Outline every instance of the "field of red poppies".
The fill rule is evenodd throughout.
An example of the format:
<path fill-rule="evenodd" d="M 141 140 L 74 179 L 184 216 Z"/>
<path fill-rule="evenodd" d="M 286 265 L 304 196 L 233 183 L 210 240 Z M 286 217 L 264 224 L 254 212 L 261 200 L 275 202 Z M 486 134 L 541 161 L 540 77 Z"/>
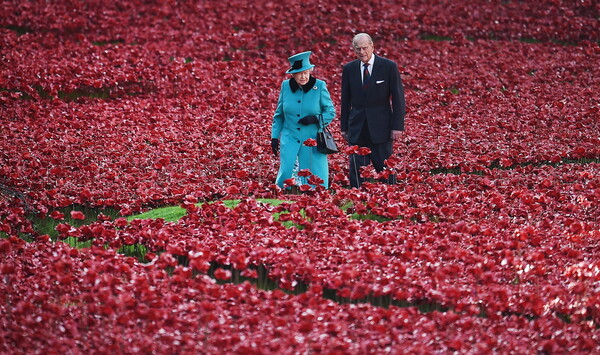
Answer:
<path fill-rule="evenodd" d="M 600 353 L 600 7 L 596 1 L 372 1 L 368 5 L 352 0 L 274 2 L 262 0 L 206 1 L 1 0 L 0 17 L 0 353 L 13 354 L 222 354 L 513 353 L 517 354 Z M 360 189 L 348 188 L 347 159 L 352 147 L 330 157 L 331 188 L 288 195 L 273 185 L 278 163 L 269 150 L 271 118 L 290 55 L 311 49 L 315 76 L 327 82 L 335 105 L 339 105 L 341 66 L 352 59 L 351 37 L 361 31 L 373 35 L 376 52 L 398 62 L 407 94 L 406 132 L 388 165 L 398 173 L 398 186 L 367 183 Z M 181 205 L 188 213 L 179 221 L 127 218 L 152 208 Z M 56 220 L 55 235 L 39 230 L 39 221 Z M 339 122 L 332 126 L 340 145 Z M 234 208 L 219 201 L 238 200 Z M 263 200 L 284 200 L 277 206 Z M 374 170 L 363 172 L 377 180 Z"/>

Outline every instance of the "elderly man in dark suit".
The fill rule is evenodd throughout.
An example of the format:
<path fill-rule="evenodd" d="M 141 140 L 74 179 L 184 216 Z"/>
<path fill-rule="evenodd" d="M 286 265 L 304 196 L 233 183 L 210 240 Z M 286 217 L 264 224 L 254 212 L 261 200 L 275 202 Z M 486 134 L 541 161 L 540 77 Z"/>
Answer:
<path fill-rule="evenodd" d="M 366 155 L 351 154 L 350 159 L 350 183 L 352 187 L 360 187 L 363 180 L 360 175 L 360 168 L 372 163 L 378 173 L 385 169 L 385 160 L 391 156 L 393 148 L 393 140 L 400 138 L 404 129 L 405 103 L 404 90 L 397 64 L 390 60 L 374 54 L 373 40 L 367 33 L 359 33 L 353 39 L 352 43 L 357 59 L 348 63 L 343 67 L 341 92 L 341 130 L 344 137 L 349 144 L 369 148 L 371 152 Z M 390 173 L 386 182 L 390 184 L 396 184 L 396 176 Z"/>

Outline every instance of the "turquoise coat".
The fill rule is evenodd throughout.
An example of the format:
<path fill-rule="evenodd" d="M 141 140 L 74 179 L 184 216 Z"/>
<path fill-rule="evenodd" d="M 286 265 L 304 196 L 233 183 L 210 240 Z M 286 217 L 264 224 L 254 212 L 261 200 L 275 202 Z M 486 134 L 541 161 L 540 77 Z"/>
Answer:
<path fill-rule="evenodd" d="M 285 180 L 291 178 L 297 161 L 299 170 L 307 169 L 324 181 L 323 186 L 328 187 L 328 168 L 327 155 L 318 152 L 315 147 L 308 147 L 303 144 L 308 139 L 316 139 L 317 130 L 322 130 L 319 124 L 303 125 L 297 122 L 305 116 L 322 114 L 323 120 L 326 127 L 335 117 L 335 110 L 326 83 L 311 76 L 308 83 L 301 87 L 293 79 L 289 79 L 282 82 L 276 110 L 273 117 L 271 138 L 280 139 L 280 166 L 275 183 L 283 189 Z M 297 185 L 306 184 L 306 181 L 296 181 Z"/>

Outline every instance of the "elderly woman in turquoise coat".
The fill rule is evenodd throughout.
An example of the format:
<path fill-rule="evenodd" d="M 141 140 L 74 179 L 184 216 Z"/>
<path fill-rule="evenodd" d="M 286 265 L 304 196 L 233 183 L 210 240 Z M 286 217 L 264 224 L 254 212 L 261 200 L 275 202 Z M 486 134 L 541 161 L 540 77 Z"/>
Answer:
<path fill-rule="evenodd" d="M 327 189 L 329 184 L 328 179 L 329 172 L 327 155 L 318 152 L 314 146 L 304 145 L 308 139 L 316 139 L 317 131 L 322 130 L 320 116 L 325 127 L 335 118 L 335 110 L 325 82 L 316 78 L 311 75 L 314 67 L 310 62 L 311 51 L 307 51 L 292 56 L 288 58 L 291 67 L 286 72 L 293 77 L 282 82 L 277 105 L 272 122 L 271 144 L 273 153 L 280 156 L 280 165 L 276 180 L 278 186 L 284 189 L 285 181 L 292 178 L 296 167 L 300 170 L 308 170 L 322 181 L 322 185 Z M 296 181 L 297 184 L 307 184 L 307 181 Z"/>

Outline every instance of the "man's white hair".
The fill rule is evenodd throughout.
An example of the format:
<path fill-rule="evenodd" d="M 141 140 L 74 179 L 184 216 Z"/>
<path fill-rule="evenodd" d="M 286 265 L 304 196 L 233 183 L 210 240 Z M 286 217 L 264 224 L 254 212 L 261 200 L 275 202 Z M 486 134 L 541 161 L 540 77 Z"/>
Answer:
<path fill-rule="evenodd" d="M 372 43 L 373 45 L 373 41 L 371 37 L 366 33 L 359 33 L 355 35 L 352 41 L 352 44 L 354 48 L 360 39 L 367 39 L 371 45 Z"/>

